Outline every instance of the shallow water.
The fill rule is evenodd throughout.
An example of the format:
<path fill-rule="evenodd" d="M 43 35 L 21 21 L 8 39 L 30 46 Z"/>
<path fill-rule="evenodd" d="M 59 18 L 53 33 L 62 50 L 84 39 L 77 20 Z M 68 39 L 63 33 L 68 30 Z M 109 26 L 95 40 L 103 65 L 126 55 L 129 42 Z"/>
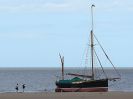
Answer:
<path fill-rule="evenodd" d="M 55 87 L 55 81 L 59 79 L 60 79 L 60 69 L 58 68 L 24 68 L 26 69 L 22 68 L 16 69 L 17 68 L 7 69 L 2 69 L 4 68 L 0 69 L 0 92 L 16 92 L 15 87 L 18 82 L 19 86 L 19 92 L 22 92 L 22 84 L 26 84 L 26 88 L 25 91 L 28 92 L 40 92 L 45 91 L 54 92 Z M 133 78 L 132 80 L 133 74 L 133 70 L 132 68 L 130 69 L 120 69 L 118 70 L 121 75 L 121 80 L 120 80 L 113 82 L 109 82 L 109 91 L 132 91 L 133 93 Z M 83 73 L 85 72 L 84 69 L 78 68 L 68 68 L 67 70 L 66 68 L 66 73 L 70 72 L 73 73 Z M 106 69 L 106 73 L 107 71 L 108 75 L 112 75 L 109 77 L 113 77 L 117 76 L 112 69 Z M 72 78 L 68 76 L 67 76 L 64 78 Z M 86 72 L 88 72 L 87 70 Z M 100 72 L 99 73 L 100 75 Z M 102 74 L 101 75 L 102 77 Z"/>

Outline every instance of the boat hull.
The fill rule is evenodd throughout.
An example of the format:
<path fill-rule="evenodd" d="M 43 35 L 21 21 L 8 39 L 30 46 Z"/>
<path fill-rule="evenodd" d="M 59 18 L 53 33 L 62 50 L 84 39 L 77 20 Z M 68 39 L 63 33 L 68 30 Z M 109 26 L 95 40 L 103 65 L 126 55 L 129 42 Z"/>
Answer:
<path fill-rule="evenodd" d="M 102 87 L 100 88 L 107 87 L 108 87 L 108 79 L 102 79 L 100 80 L 92 80 L 88 81 L 74 82 L 70 83 L 66 82 L 68 83 L 64 82 L 66 83 L 63 82 L 63 83 L 59 81 L 57 82 L 56 83 L 57 88 L 95 88 Z"/>
<path fill-rule="evenodd" d="M 93 80 L 83 81 L 71 82 L 71 83 L 59 81 L 57 82 L 56 83 L 57 89 L 56 87 L 55 92 L 107 92 L 108 90 L 108 79 L 102 79 L 98 80 Z"/>
<path fill-rule="evenodd" d="M 56 87 L 55 92 L 108 92 L 108 87 L 97 87 L 93 88 L 57 88 Z"/>

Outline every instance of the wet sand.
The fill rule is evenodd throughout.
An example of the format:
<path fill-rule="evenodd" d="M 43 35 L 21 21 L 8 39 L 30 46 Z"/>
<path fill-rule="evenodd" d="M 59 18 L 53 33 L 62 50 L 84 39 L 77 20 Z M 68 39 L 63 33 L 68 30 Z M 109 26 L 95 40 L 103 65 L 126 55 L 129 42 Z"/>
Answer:
<path fill-rule="evenodd" d="M 53 93 L 45 92 L 43 93 L 0 93 L 0 99 L 133 99 L 133 92 L 102 92 L 90 93 L 84 92 L 86 93 L 77 93 L 79 92 L 73 93 Z"/>

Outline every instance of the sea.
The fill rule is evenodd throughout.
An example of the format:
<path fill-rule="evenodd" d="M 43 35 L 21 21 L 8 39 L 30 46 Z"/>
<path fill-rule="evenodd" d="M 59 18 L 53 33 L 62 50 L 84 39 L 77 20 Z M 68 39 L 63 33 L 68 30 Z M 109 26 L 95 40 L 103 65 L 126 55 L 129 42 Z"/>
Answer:
<path fill-rule="evenodd" d="M 24 84 L 26 85 L 25 92 L 54 92 L 54 91 L 56 87 L 55 82 L 60 79 L 61 79 L 61 69 L 59 68 L 0 68 L 0 93 L 11 92 L 16 92 L 15 88 L 18 83 L 19 91 L 20 92 L 22 92 L 23 91 L 22 86 Z M 118 91 L 133 92 L 133 68 L 119 68 L 118 71 L 121 77 L 121 79 L 114 81 L 109 81 L 109 91 Z M 82 73 L 82 74 L 86 72 L 86 73 L 90 71 L 89 70 L 81 68 L 66 68 L 65 70 L 65 74 L 68 73 Z M 108 73 L 108 77 L 110 74 L 112 78 L 118 75 L 114 75 L 116 71 L 112 70 L 114 69 L 107 68 L 106 71 Z M 66 79 L 70 79 L 72 77 L 68 76 L 65 76 Z"/>

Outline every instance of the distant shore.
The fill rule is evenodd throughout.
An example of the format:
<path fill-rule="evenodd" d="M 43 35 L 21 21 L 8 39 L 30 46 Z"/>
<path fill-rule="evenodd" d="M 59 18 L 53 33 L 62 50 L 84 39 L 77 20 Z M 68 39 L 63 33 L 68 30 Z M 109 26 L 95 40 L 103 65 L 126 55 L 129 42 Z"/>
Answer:
<path fill-rule="evenodd" d="M 97 92 L 91 93 L 87 92 L 81 93 L 83 92 L 78 93 L 80 92 L 62 93 L 46 92 L 43 92 L 39 93 L 0 93 L 0 99 L 133 99 L 133 92 Z"/>

